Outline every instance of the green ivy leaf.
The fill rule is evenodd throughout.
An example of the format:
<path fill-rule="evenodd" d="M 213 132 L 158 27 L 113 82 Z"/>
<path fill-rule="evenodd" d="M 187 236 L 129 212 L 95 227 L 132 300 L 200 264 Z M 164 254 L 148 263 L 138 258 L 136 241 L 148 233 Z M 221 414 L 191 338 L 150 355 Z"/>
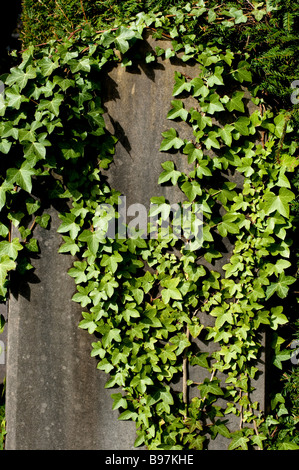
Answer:
<path fill-rule="evenodd" d="M 170 103 L 173 107 L 173 109 L 169 111 L 167 115 L 167 119 L 175 119 L 179 118 L 185 121 L 187 120 L 189 112 L 184 108 L 184 105 L 181 100 L 174 100 Z"/>
<path fill-rule="evenodd" d="M 171 129 L 167 131 L 162 133 L 162 137 L 163 135 L 164 139 L 162 142 L 160 147 L 160 151 L 167 151 L 171 149 L 172 148 L 177 149 L 181 148 L 184 144 L 183 140 L 177 137 L 177 133 L 175 129 L 171 127 Z"/>
<path fill-rule="evenodd" d="M 267 216 L 273 212 L 277 211 L 283 216 L 287 218 L 289 217 L 290 207 L 289 209 L 289 204 L 295 197 L 295 193 L 284 187 L 279 190 L 279 194 L 277 195 L 271 191 L 266 192 L 264 198 L 264 203 L 261 204 L 261 207 L 265 212 Z"/>
<path fill-rule="evenodd" d="M 158 181 L 159 185 L 166 182 L 170 180 L 173 185 L 176 185 L 179 177 L 180 177 L 181 173 L 175 169 L 174 163 L 171 161 L 167 161 L 161 164 L 161 165 L 164 170 L 160 175 Z"/>
<path fill-rule="evenodd" d="M 235 110 L 244 113 L 245 111 L 244 104 L 242 100 L 244 96 L 244 92 L 236 91 L 238 92 L 234 92 L 232 96 L 228 102 L 227 101 L 226 106 L 229 112 L 233 112 Z"/>
<path fill-rule="evenodd" d="M 182 300 L 182 295 L 178 288 L 177 287 L 180 281 L 179 277 L 174 279 L 170 279 L 161 281 L 161 286 L 165 288 L 162 291 L 162 297 L 163 301 L 167 304 L 169 303 L 170 299 Z"/>
<path fill-rule="evenodd" d="M 7 278 L 7 273 L 10 271 L 15 269 L 16 267 L 16 263 L 7 255 L 5 255 L 0 257 L 0 284 L 2 287 Z"/>
<path fill-rule="evenodd" d="M 188 198 L 190 202 L 194 201 L 199 194 L 199 197 L 202 193 L 202 190 L 200 185 L 197 181 L 193 181 L 191 182 L 187 181 L 181 186 L 181 190 L 185 193 Z"/>
<path fill-rule="evenodd" d="M 41 70 L 42 75 L 46 77 L 46 76 L 50 76 L 53 72 L 53 71 L 59 67 L 59 63 L 57 59 L 54 63 L 49 57 L 43 57 L 39 62 L 39 66 Z"/>
<path fill-rule="evenodd" d="M 210 150 L 212 147 L 218 149 L 220 148 L 220 145 L 217 139 L 218 135 L 218 133 L 214 131 L 210 131 L 208 134 L 208 136 L 203 142 L 208 150 Z"/>
<path fill-rule="evenodd" d="M 114 40 L 116 46 L 123 55 L 130 48 L 130 44 L 129 41 L 133 39 L 136 35 L 137 33 L 132 30 L 129 29 L 124 26 L 120 26 L 120 28 L 116 31 Z"/>
<path fill-rule="evenodd" d="M 240 448 L 243 450 L 248 450 L 248 444 L 247 444 L 250 440 L 250 439 L 242 434 L 242 432 L 238 432 L 233 434 L 233 438 L 232 441 L 228 447 L 229 450 L 240 449 Z"/>
<path fill-rule="evenodd" d="M 248 136 L 249 135 L 249 131 L 248 127 L 251 123 L 250 119 L 247 117 L 240 117 L 234 124 L 235 129 L 242 135 Z"/>
<path fill-rule="evenodd" d="M 92 255 L 96 256 L 98 251 L 100 242 L 103 242 L 103 236 L 101 232 L 88 230 L 84 230 L 79 236 L 78 239 L 79 241 L 83 241 L 87 243 L 87 246 Z"/>
<path fill-rule="evenodd" d="M 0 244 L 0 256 L 2 257 L 7 255 L 7 256 L 13 260 L 17 259 L 18 253 L 19 251 L 23 249 L 23 247 L 20 243 L 18 238 L 14 238 L 11 242 L 7 241 L 1 241 Z"/>
<path fill-rule="evenodd" d="M 32 187 L 32 176 L 36 173 L 29 163 L 25 161 L 21 166 L 19 169 L 15 168 L 8 169 L 7 172 L 7 182 L 10 183 L 14 183 L 18 185 L 23 189 L 29 193 L 31 193 Z"/>
<path fill-rule="evenodd" d="M 236 80 L 242 83 L 245 81 L 250 82 L 252 82 L 252 75 L 249 69 L 250 67 L 249 63 L 246 61 L 241 61 L 238 63 L 237 70 L 233 72 L 233 75 Z"/>
<path fill-rule="evenodd" d="M 229 124 L 225 124 L 225 126 L 218 131 L 219 136 L 220 136 L 226 145 L 230 147 L 232 143 L 232 131 L 234 130 L 234 126 L 233 126 Z"/>
<path fill-rule="evenodd" d="M 116 394 L 111 394 L 111 398 L 113 399 L 113 404 L 112 408 L 113 410 L 121 408 L 126 409 L 127 409 L 128 406 L 127 401 L 123 396 L 121 393 L 114 393 Z"/>
<path fill-rule="evenodd" d="M 36 71 L 32 65 L 31 65 L 27 67 L 26 71 L 22 70 L 21 68 L 15 67 L 10 70 L 10 73 L 5 81 L 6 85 L 10 86 L 16 83 L 21 92 L 23 88 L 25 88 L 29 80 L 36 78 Z"/>
<path fill-rule="evenodd" d="M 182 76 L 182 74 L 178 72 L 175 72 L 175 84 L 173 90 L 173 96 L 175 96 L 179 95 L 185 91 L 190 92 L 191 88 L 191 82 L 186 82 L 186 80 L 184 76 Z"/>
<path fill-rule="evenodd" d="M 62 221 L 62 223 L 57 230 L 58 233 L 62 233 L 69 232 L 72 239 L 75 240 L 80 230 L 80 227 L 78 223 L 76 223 L 76 216 L 72 214 L 68 214 L 64 215 L 59 213 L 59 217 Z"/>
<path fill-rule="evenodd" d="M 293 284 L 296 280 L 295 278 L 291 276 L 287 276 L 286 277 L 284 273 L 281 273 L 277 282 L 273 283 L 272 283 L 267 287 L 266 294 L 266 300 L 268 300 L 275 292 L 280 298 L 284 298 L 287 296 L 289 289 L 289 285 Z"/>
<path fill-rule="evenodd" d="M 210 380 L 206 378 L 202 384 L 198 386 L 202 398 L 206 398 L 209 394 L 220 396 L 224 395 L 224 393 L 219 386 L 219 382 L 218 379 L 214 379 L 210 381 Z"/>

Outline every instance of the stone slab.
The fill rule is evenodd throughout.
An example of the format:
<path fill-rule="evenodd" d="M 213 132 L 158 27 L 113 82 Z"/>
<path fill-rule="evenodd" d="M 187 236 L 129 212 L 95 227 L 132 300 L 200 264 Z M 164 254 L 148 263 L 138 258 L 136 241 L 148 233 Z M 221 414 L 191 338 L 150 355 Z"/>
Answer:
<path fill-rule="evenodd" d="M 52 218 L 51 230 L 45 230 L 38 227 L 36 232 L 41 252 L 40 256 L 31 262 L 35 266 L 34 277 L 28 279 L 28 283 L 14 284 L 9 304 L 8 323 L 7 382 L 6 401 L 7 435 L 6 450 L 73 450 L 132 449 L 135 438 L 135 424 L 117 420 L 119 414 L 112 410 L 111 391 L 104 388 L 108 377 L 96 368 L 97 360 L 90 357 L 91 345 L 91 337 L 83 330 L 78 328 L 78 324 L 81 319 L 81 307 L 70 300 L 75 291 L 75 284 L 67 272 L 73 261 L 71 256 L 58 254 L 61 237 L 55 232 L 60 224 L 55 208 L 51 208 L 48 212 Z"/>
<path fill-rule="evenodd" d="M 111 391 L 105 389 L 106 375 L 96 369 L 96 360 L 90 356 L 92 338 L 87 332 L 78 328 L 82 308 L 70 300 L 75 292 L 75 283 L 66 273 L 72 264 L 72 257 L 56 253 L 62 240 L 56 232 L 59 223 L 55 209 L 51 207 L 52 225 L 49 231 L 38 228 L 36 233 L 41 249 L 41 256 L 31 262 L 35 268 L 34 277 L 24 284 L 14 286 L 9 304 L 8 325 L 7 378 L 7 449 L 65 449 L 124 450 L 133 449 L 135 437 L 135 423 L 117 421 L 118 413 L 112 410 Z M 157 64 L 141 62 L 133 68 L 114 67 L 103 81 L 105 117 L 108 129 L 119 139 L 116 149 L 115 160 L 107 174 L 110 184 L 126 196 L 127 207 L 137 203 L 149 208 L 151 196 L 164 196 L 171 204 L 180 201 L 183 195 L 177 188 L 170 186 L 158 186 L 158 177 L 162 170 L 161 163 L 167 159 L 176 161 L 178 169 L 186 169 L 186 158 L 182 159 L 179 153 L 158 152 L 162 140 L 161 133 L 172 127 L 178 129 L 181 138 L 190 138 L 190 127 L 185 123 L 176 123 L 166 119 L 171 104 L 175 70 L 181 71 L 192 77 L 197 76 L 198 66 L 187 66 L 179 61 L 164 62 L 160 58 Z M 221 269 L 223 264 L 230 258 L 231 244 L 226 240 L 224 257 L 214 269 Z M 212 442 L 211 449 L 225 449 L 227 445 L 226 439 Z M 263 402 L 264 392 L 264 378 L 257 383 L 259 398 Z M 149 52 L 154 44 L 149 40 L 147 47 Z M 231 421 L 231 426 L 235 427 L 237 422 Z M 189 373 L 198 374 L 195 369 Z"/>

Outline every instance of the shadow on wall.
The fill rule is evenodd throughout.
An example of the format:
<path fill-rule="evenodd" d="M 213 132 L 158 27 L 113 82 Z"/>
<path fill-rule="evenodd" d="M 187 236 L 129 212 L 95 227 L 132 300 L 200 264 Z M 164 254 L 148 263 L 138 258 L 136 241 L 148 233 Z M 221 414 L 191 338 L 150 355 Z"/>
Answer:
<path fill-rule="evenodd" d="M 18 28 L 20 20 L 20 16 L 22 8 L 21 0 L 10 0 L 9 2 L 5 2 L 5 10 L 1 12 L 2 19 L 0 31 L 0 74 L 4 73 L 8 71 L 12 65 L 12 59 L 9 55 L 9 51 L 14 50 L 19 50 L 21 44 L 19 39 Z"/>

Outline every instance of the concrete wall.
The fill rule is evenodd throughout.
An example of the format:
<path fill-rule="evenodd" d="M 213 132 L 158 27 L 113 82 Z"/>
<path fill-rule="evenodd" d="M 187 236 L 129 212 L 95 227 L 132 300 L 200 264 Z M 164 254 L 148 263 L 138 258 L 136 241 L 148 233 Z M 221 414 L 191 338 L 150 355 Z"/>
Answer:
<path fill-rule="evenodd" d="M 117 421 L 118 413 L 111 411 L 112 403 L 109 390 L 105 389 L 106 375 L 96 369 L 96 360 L 90 356 L 92 338 L 87 332 L 77 327 L 81 317 L 81 307 L 70 300 L 76 289 L 73 280 L 66 274 L 73 261 L 72 257 L 57 253 L 62 238 L 56 232 L 59 223 L 56 210 L 51 207 L 52 223 L 50 231 L 37 228 L 36 234 L 41 248 L 41 256 L 31 261 L 35 268 L 34 277 L 19 285 L 14 285 L 9 303 L 8 327 L 7 382 L 7 449 L 94 449 L 127 450 L 133 448 L 135 437 L 135 423 Z M 106 119 L 108 129 L 119 138 L 114 162 L 108 173 L 110 183 L 127 197 L 127 204 L 140 203 L 149 207 L 149 197 L 163 195 L 172 203 L 181 198 L 181 193 L 171 186 L 159 187 L 157 183 L 163 160 L 174 159 L 180 169 L 186 165 L 180 154 L 170 155 L 159 152 L 162 132 L 172 127 L 179 129 L 181 138 L 190 137 L 190 129 L 186 123 L 174 123 L 166 119 L 172 97 L 175 70 L 183 71 L 192 77 L 197 75 L 198 69 L 175 61 L 171 63 L 159 60 L 158 64 L 147 64 L 143 62 L 131 69 L 119 67 L 110 70 L 104 84 Z M 263 375 L 257 385 L 259 398 L 263 402 L 264 392 Z M 227 441 L 220 439 L 212 444 L 211 448 L 226 449 Z M 231 246 L 227 241 L 222 265 L 229 259 Z M 195 368 L 190 374 L 199 374 Z M 153 43 L 149 42 L 147 48 L 151 49 Z M 231 426 L 237 426 L 232 420 Z"/>

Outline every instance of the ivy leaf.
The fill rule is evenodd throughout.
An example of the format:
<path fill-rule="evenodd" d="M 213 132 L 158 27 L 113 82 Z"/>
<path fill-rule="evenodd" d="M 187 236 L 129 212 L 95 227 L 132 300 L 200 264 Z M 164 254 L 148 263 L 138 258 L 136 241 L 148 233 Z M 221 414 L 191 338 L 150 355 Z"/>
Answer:
<path fill-rule="evenodd" d="M 86 72 L 90 72 L 91 66 L 90 62 L 91 62 L 90 58 L 88 57 L 86 57 L 79 60 L 73 59 L 72 59 L 68 61 L 68 66 L 69 64 L 72 73 L 74 74 L 80 71 Z"/>
<path fill-rule="evenodd" d="M 76 253 L 80 251 L 80 249 L 76 242 L 70 237 L 66 236 L 63 236 L 64 244 L 60 246 L 59 250 L 57 251 L 60 253 L 65 253 L 69 252 L 73 255 L 71 256 L 75 256 Z"/>
<path fill-rule="evenodd" d="M 193 163 L 197 160 L 199 161 L 202 159 L 203 155 L 203 151 L 200 149 L 195 147 L 193 143 L 192 142 L 188 142 L 184 148 L 183 151 L 183 153 L 188 155 L 188 164 Z"/>
<path fill-rule="evenodd" d="M 249 442 L 249 438 L 248 438 L 241 433 L 242 432 L 238 432 L 234 434 L 233 437 L 232 441 L 228 447 L 228 450 L 232 450 L 242 448 L 240 449 L 247 450 L 248 450 L 248 446 L 247 443 Z"/>
<path fill-rule="evenodd" d="M 173 96 L 175 96 L 179 95 L 185 91 L 190 91 L 192 86 L 191 83 L 192 82 L 186 82 L 186 80 L 184 76 L 182 76 L 182 74 L 178 72 L 175 72 L 175 84 L 173 90 Z"/>
<path fill-rule="evenodd" d="M 222 74 L 224 70 L 224 67 L 216 66 L 215 71 L 213 74 L 208 77 L 207 82 L 208 87 L 212 87 L 215 85 L 224 85 L 223 81 Z M 216 97 L 218 96 L 216 93 L 211 96 L 216 96 Z"/>
<path fill-rule="evenodd" d="M 26 157 L 32 154 L 32 153 L 38 157 L 38 159 L 45 159 L 46 155 L 46 149 L 45 144 L 49 144 L 49 142 L 48 141 L 44 142 L 41 141 L 37 142 L 35 141 L 30 144 L 27 144 L 24 149 L 24 156 Z"/>
<path fill-rule="evenodd" d="M 6 193 L 10 192 L 14 187 L 12 183 L 7 181 L 4 181 L 0 187 L 0 210 L 5 206 L 6 202 Z"/>
<path fill-rule="evenodd" d="M 43 228 L 47 228 L 51 218 L 52 217 L 48 214 L 45 213 L 40 216 L 37 216 L 35 220 L 37 224 L 41 226 Z"/>
<path fill-rule="evenodd" d="M 241 112 L 245 112 L 244 104 L 242 100 L 244 96 L 244 92 L 239 92 L 241 91 L 233 93 L 233 94 L 231 98 L 226 104 L 227 109 L 231 112 L 235 110 Z"/>
<path fill-rule="evenodd" d="M 230 311 L 226 311 L 223 307 L 217 307 L 213 309 L 210 314 L 213 316 L 217 317 L 216 320 L 215 324 L 216 328 L 220 329 L 223 325 L 225 323 L 233 324 L 233 317 L 231 312 Z"/>
<path fill-rule="evenodd" d="M 127 409 L 128 403 L 127 405 L 127 400 L 125 399 L 121 393 L 114 393 L 116 394 L 111 394 L 111 398 L 113 399 L 113 403 L 112 410 L 121 408 L 126 409 Z"/>
<path fill-rule="evenodd" d="M 242 135 L 248 136 L 249 135 L 249 131 L 248 127 L 251 123 L 250 119 L 246 117 L 240 117 L 234 124 L 236 130 Z"/>
<path fill-rule="evenodd" d="M 287 276 L 286 277 L 284 273 L 281 273 L 277 282 L 273 283 L 272 283 L 267 287 L 266 294 L 266 300 L 268 300 L 275 292 L 280 298 L 284 298 L 287 296 L 289 289 L 289 285 L 293 284 L 296 280 L 295 278 L 291 276 Z"/>
<path fill-rule="evenodd" d="M 201 195 L 202 194 L 202 190 L 200 184 L 196 181 L 191 181 L 193 182 L 187 181 L 181 186 L 181 190 L 185 193 L 191 203 L 194 199 L 195 199 L 197 195 Z"/>
<path fill-rule="evenodd" d="M 261 208 L 265 211 L 266 215 L 268 215 L 273 212 L 277 211 L 283 216 L 287 218 L 289 217 L 290 210 L 289 207 L 289 202 L 295 198 L 295 194 L 287 188 L 283 187 L 279 191 L 278 195 L 270 191 L 265 193 L 264 199 L 264 203 L 261 204 Z"/>
<path fill-rule="evenodd" d="M 91 253 L 95 256 L 96 256 L 99 248 L 99 244 L 103 242 L 105 239 L 102 234 L 101 231 L 97 231 L 85 230 L 80 235 L 78 238 L 79 241 L 83 241 L 87 243 L 87 246 Z M 72 235 L 71 233 L 72 238 L 76 238 Z"/>
<path fill-rule="evenodd" d="M 127 323 L 129 323 L 131 318 L 138 318 L 140 317 L 140 313 L 134 308 L 132 307 L 134 306 L 130 306 L 124 310 L 123 315 L 124 318 Z M 135 305 L 134 303 L 133 305 Z"/>
<path fill-rule="evenodd" d="M 284 442 L 278 444 L 278 450 L 299 450 L 299 445 L 293 442 L 288 441 L 284 441 Z"/>
<path fill-rule="evenodd" d="M 235 18 L 235 24 L 244 23 L 248 22 L 247 21 L 247 16 L 243 14 L 243 10 L 242 9 L 238 9 L 235 7 L 231 7 L 229 11 L 229 14 L 233 17 Z"/>
<path fill-rule="evenodd" d="M 218 133 L 226 145 L 230 147 L 232 143 L 232 134 L 231 134 L 235 127 L 229 124 L 226 124 L 223 128 L 219 129 Z"/>
<path fill-rule="evenodd" d="M 123 54 L 128 51 L 128 50 L 130 46 L 129 41 L 135 37 L 136 33 L 133 31 L 123 26 L 119 26 L 121 27 L 116 31 L 115 36 L 115 44 L 119 51 Z"/>
<path fill-rule="evenodd" d="M 160 353 L 160 357 L 163 363 L 164 364 L 165 364 L 169 361 L 175 361 L 176 359 L 176 355 L 174 351 L 176 349 L 176 345 L 174 345 L 167 343 Z"/>
<path fill-rule="evenodd" d="M 182 147 L 184 145 L 184 141 L 181 139 L 177 137 L 177 133 L 175 129 L 173 128 L 172 128 L 167 131 L 162 133 L 162 137 L 163 135 L 164 139 L 162 142 L 159 150 L 162 151 L 167 151 L 172 148 L 178 149 Z"/>
<path fill-rule="evenodd" d="M 250 82 L 252 81 L 252 75 L 249 69 L 250 66 L 248 62 L 244 61 L 241 61 L 238 63 L 237 70 L 233 72 L 233 75 L 236 80 L 242 83 L 245 81 Z"/>
<path fill-rule="evenodd" d="M 220 145 L 217 139 L 218 135 L 218 133 L 214 131 L 210 131 L 208 134 L 208 137 L 203 141 L 207 149 L 209 150 L 213 147 L 214 148 L 220 149 Z"/>
<path fill-rule="evenodd" d="M 162 281 L 161 282 L 161 286 L 165 288 L 162 291 L 162 297 L 163 301 L 167 304 L 169 303 L 170 299 L 182 300 L 182 296 L 181 292 L 177 289 L 177 285 L 178 285 L 180 281 L 179 277 L 174 279 L 170 279 Z"/>
<path fill-rule="evenodd" d="M 15 83 L 19 86 L 20 92 L 27 85 L 28 81 L 28 80 L 36 78 L 36 72 L 33 66 L 29 65 L 24 73 L 22 69 L 15 67 L 10 70 L 10 73 L 5 81 L 6 85 L 12 85 Z"/>
<path fill-rule="evenodd" d="M 84 315 L 84 319 L 80 321 L 78 327 L 82 329 L 87 329 L 89 334 L 93 334 L 95 331 L 98 325 L 97 324 L 94 320 L 94 315 L 89 313 L 84 312 L 83 317 Z"/>
<path fill-rule="evenodd" d="M 275 135 L 279 138 L 281 138 L 282 137 L 285 126 L 286 119 L 285 115 L 281 114 L 280 114 L 274 118 L 275 127 L 274 132 L 275 130 Z"/>
<path fill-rule="evenodd" d="M 6 90 L 7 106 L 9 106 L 18 110 L 20 107 L 23 100 L 22 96 L 19 89 L 17 85 L 14 85 L 13 87 Z"/>
<path fill-rule="evenodd" d="M 23 249 L 23 246 L 19 243 L 19 238 L 15 238 L 11 241 L 13 242 L 5 241 L 1 241 L 0 244 L 0 256 L 2 257 L 7 255 L 10 258 L 14 260 L 17 258 L 18 254 L 19 251 Z"/>
<path fill-rule="evenodd" d="M 59 65 L 58 61 L 53 62 L 49 57 L 42 57 L 44 58 L 39 61 L 39 66 L 41 70 L 42 75 L 46 77 L 51 75 L 55 69 L 59 67 Z"/>
<path fill-rule="evenodd" d="M 115 251 L 112 255 L 103 255 L 103 257 L 100 264 L 102 265 L 100 266 L 106 266 L 114 273 L 116 272 L 118 265 L 122 260 L 123 262 L 123 258 L 120 253 L 119 253 Z"/>
<path fill-rule="evenodd" d="M 138 416 L 138 414 L 137 413 L 130 410 L 124 410 L 126 411 L 122 412 L 118 418 L 118 420 L 133 420 L 137 418 Z"/>
<path fill-rule="evenodd" d="M 73 267 L 69 269 L 68 274 L 75 279 L 76 284 L 79 284 L 87 282 L 87 277 L 85 271 L 87 267 L 87 265 L 86 261 L 81 262 L 79 261 L 75 261 Z"/>
<path fill-rule="evenodd" d="M 31 193 L 32 187 L 32 176 L 36 173 L 29 163 L 25 161 L 21 166 L 19 169 L 13 168 L 7 170 L 7 182 L 10 183 L 15 183 L 21 187 L 23 189 L 29 193 Z"/>
<path fill-rule="evenodd" d="M 159 185 L 160 184 L 164 183 L 170 180 L 173 185 L 176 185 L 177 181 L 181 174 L 179 171 L 175 170 L 175 167 L 173 162 L 171 161 L 167 161 L 161 164 L 161 165 L 164 170 L 160 175 L 158 181 Z"/>
<path fill-rule="evenodd" d="M 121 342 L 121 338 L 120 334 L 121 330 L 117 328 L 113 328 L 108 330 L 104 335 L 102 339 L 102 343 L 104 348 L 112 344 L 113 341 L 117 342 Z"/>
<path fill-rule="evenodd" d="M 218 434 L 218 433 L 226 438 L 230 438 L 231 436 L 231 434 L 228 428 L 219 420 L 217 420 L 216 424 L 215 424 L 211 426 L 211 430 L 215 436 Z"/>
<path fill-rule="evenodd" d="M 198 77 L 192 79 L 190 83 L 193 88 L 193 92 L 192 93 L 194 97 L 200 96 L 204 98 L 209 95 L 209 89 L 204 83 L 202 79 Z"/>
<path fill-rule="evenodd" d="M 40 102 L 39 106 L 39 110 L 41 111 L 47 109 L 45 110 L 49 110 L 52 113 L 57 117 L 59 117 L 59 109 L 61 104 L 64 100 L 64 95 L 57 93 L 55 93 L 54 98 L 51 100 L 42 99 Z"/>
<path fill-rule="evenodd" d="M 16 264 L 9 256 L 5 255 L 0 257 L 0 284 L 2 287 L 7 277 L 7 273 L 10 271 L 15 269 L 16 268 Z"/>
<path fill-rule="evenodd" d="M 75 240 L 80 230 L 80 227 L 78 223 L 76 223 L 76 216 L 72 214 L 68 214 L 64 215 L 59 213 L 59 217 L 62 221 L 62 223 L 57 230 L 58 233 L 62 233 L 69 232 L 72 239 Z"/>
<path fill-rule="evenodd" d="M 184 106 L 181 100 L 174 100 L 170 103 L 173 107 L 173 109 L 169 111 L 167 115 L 167 119 L 173 119 L 180 118 L 185 121 L 187 120 L 189 112 L 188 114 L 188 112 L 185 108 L 184 110 Z"/>
<path fill-rule="evenodd" d="M 212 172 L 211 171 L 208 167 L 209 161 L 207 160 L 202 160 L 199 164 L 196 171 L 196 174 L 200 179 L 204 177 L 202 176 L 212 176 Z M 205 211 L 207 208 L 206 206 Z"/>
<path fill-rule="evenodd" d="M 288 323 L 288 320 L 286 316 L 282 313 L 283 311 L 283 307 L 281 306 L 276 306 L 278 307 L 273 307 L 271 310 L 271 316 L 270 320 L 271 320 L 272 329 L 276 330 L 280 324 L 281 325 Z M 295 280 L 294 278 L 294 280 L 293 283 Z"/>
<path fill-rule="evenodd" d="M 198 386 L 202 398 L 206 398 L 209 394 L 212 394 L 218 396 L 225 395 L 219 386 L 219 382 L 216 378 L 211 381 L 206 378 L 202 384 Z"/>
<path fill-rule="evenodd" d="M 201 107 L 203 111 L 213 115 L 216 112 L 224 111 L 225 110 L 221 102 L 220 103 L 220 98 L 218 94 L 215 93 L 211 95 L 211 96 L 209 99 L 209 103 L 203 106 L 203 104 Z"/>

